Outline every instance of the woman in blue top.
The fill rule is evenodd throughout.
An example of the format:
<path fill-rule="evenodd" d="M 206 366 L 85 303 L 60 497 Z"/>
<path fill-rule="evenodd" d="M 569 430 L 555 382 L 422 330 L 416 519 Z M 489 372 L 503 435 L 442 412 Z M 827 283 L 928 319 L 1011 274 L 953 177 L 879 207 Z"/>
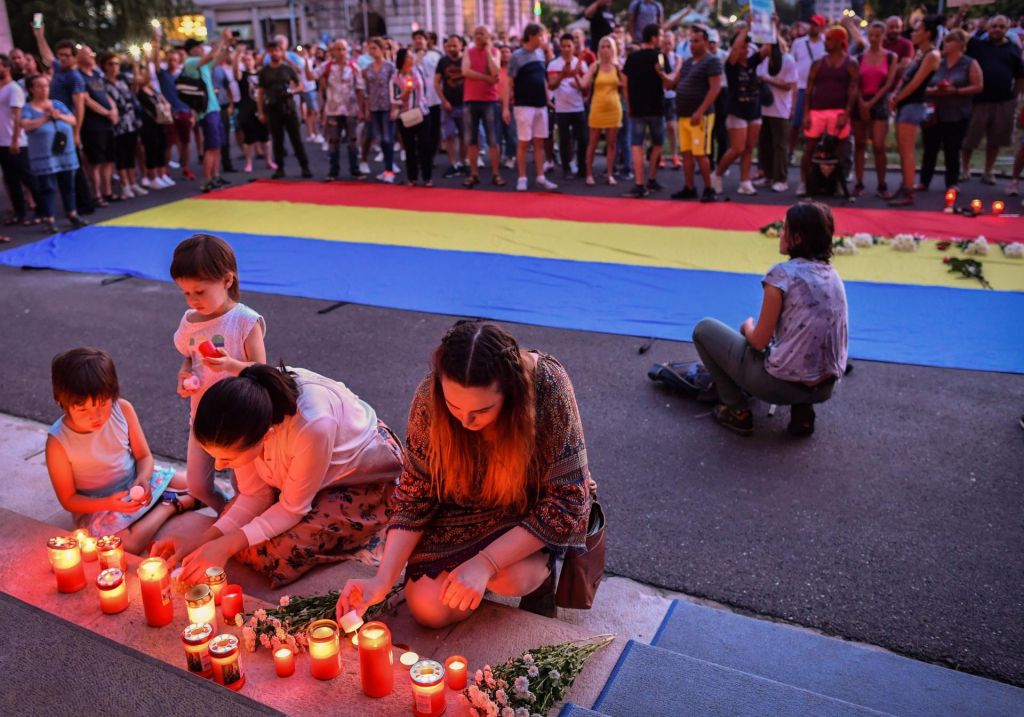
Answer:
<path fill-rule="evenodd" d="M 40 205 L 37 212 L 45 227 L 52 232 L 58 231 L 54 217 L 54 202 L 56 191 L 59 186 L 65 212 L 72 225 L 77 228 L 89 224 L 77 214 L 74 184 L 74 173 L 79 168 L 73 133 L 76 119 L 67 106 L 58 100 L 49 100 L 49 78 L 44 75 L 34 75 L 26 80 L 29 101 L 22 111 L 22 127 L 27 132 L 30 169 L 37 184 Z M 55 154 L 55 137 L 59 133 L 64 136 L 63 147 Z"/>

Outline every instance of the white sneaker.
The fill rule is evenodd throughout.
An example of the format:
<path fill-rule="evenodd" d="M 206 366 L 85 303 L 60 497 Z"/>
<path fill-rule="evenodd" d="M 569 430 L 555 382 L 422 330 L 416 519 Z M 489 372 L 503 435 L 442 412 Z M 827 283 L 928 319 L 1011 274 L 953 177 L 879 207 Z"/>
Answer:
<path fill-rule="evenodd" d="M 555 166 L 554 162 L 546 161 L 544 165 L 544 170 L 545 172 L 550 171 L 555 168 Z"/>
<path fill-rule="evenodd" d="M 757 191 L 751 182 L 749 181 L 741 181 L 737 190 L 738 194 L 743 195 L 752 196 L 757 194 Z"/>
<path fill-rule="evenodd" d="M 382 182 L 390 184 L 394 184 L 395 180 L 394 173 L 390 172 L 384 172 L 382 176 Z"/>
<path fill-rule="evenodd" d="M 503 161 L 503 166 L 508 169 L 515 169 L 516 160 L 510 157 Z"/>
<path fill-rule="evenodd" d="M 558 185 L 552 182 L 542 175 L 536 178 L 536 183 L 538 187 L 548 190 L 558 190 Z"/>
<path fill-rule="evenodd" d="M 360 163 L 359 167 L 359 171 L 363 174 L 367 175 L 371 173 L 370 166 L 369 168 L 368 163 L 364 161 Z"/>
<path fill-rule="evenodd" d="M 399 164 L 397 163 L 393 163 L 392 170 L 393 173 L 398 174 L 401 172 L 401 168 Z"/>
<path fill-rule="evenodd" d="M 147 188 L 149 188 L 152 184 L 151 180 L 147 177 L 143 177 L 139 182 L 140 186 Z"/>
<path fill-rule="evenodd" d="M 121 198 L 126 200 L 134 198 L 134 194 L 131 189 L 130 185 L 124 185 L 121 190 Z"/>
<path fill-rule="evenodd" d="M 517 179 L 516 190 L 519 191 L 527 191 L 528 187 L 528 181 L 526 177 L 521 177 Z"/>
<path fill-rule="evenodd" d="M 321 147 L 322 151 L 326 152 L 329 151 L 330 147 L 329 143 L 326 140 L 321 143 Z"/>
<path fill-rule="evenodd" d="M 135 184 L 130 187 L 136 196 L 146 196 L 149 192 L 138 184 Z"/>
<path fill-rule="evenodd" d="M 407 159 L 406 151 L 403 148 L 400 152 L 400 161 L 406 161 Z"/>
<path fill-rule="evenodd" d="M 179 162 L 172 160 L 168 162 L 168 167 L 172 169 L 180 169 L 181 166 Z"/>
<path fill-rule="evenodd" d="M 767 178 L 762 176 L 752 181 L 752 185 L 757 188 L 766 187 L 769 183 Z"/>
<path fill-rule="evenodd" d="M 151 181 L 151 183 L 149 186 L 149 191 L 151 192 L 163 190 L 167 186 L 161 182 L 161 178 L 158 177 L 157 179 Z"/>
<path fill-rule="evenodd" d="M 578 174 L 579 170 L 577 161 L 571 161 L 570 164 L 570 170 L 572 174 Z"/>
<path fill-rule="evenodd" d="M 374 158 L 375 163 L 376 162 L 382 162 L 383 160 L 383 152 L 380 150 L 378 150 Z"/>
<path fill-rule="evenodd" d="M 789 188 L 787 183 L 782 182 L 776 182 L 771 185 L 772 192 L 780 193 L 787 192 Z"/>
<path fill-rule="evenodd" d="M 487 164 L 483 156 L 479 156 L 477 162 L 478 169 L 479 168 L 486 168 Z"/>
<path fill-rule="evenodd" d="M 165 187 L 175 186 L 176 182 L 173 178 L 168 175 L 165 175 L 161 178 L 163 182 Z"/>
<path fill-rule="evenodd" d="M 723 190 L 723 186 L 722 177 L 716 173 L 713 172 L 711 175 L 711 185 L 716 194 L 721 194 Z"/>
<path fill-rule="evenodd" d="M 1007 184 L 1006 192 L 1008 196 L 1019 196 L 1019 184 L 1018 180 L 1012 180 Z"/>

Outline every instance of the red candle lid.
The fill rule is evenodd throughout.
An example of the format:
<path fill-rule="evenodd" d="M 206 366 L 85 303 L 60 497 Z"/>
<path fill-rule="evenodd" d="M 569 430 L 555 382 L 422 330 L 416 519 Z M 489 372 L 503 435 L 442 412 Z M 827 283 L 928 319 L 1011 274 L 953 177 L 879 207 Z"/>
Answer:
<path fill-rule="evenodd" d="M 59 536 L 50 538 L 47 542 L 47 547 L 51 549 L 60 550 L 72 549 L 78 547 L 78 543 L 75 538 Z"/>
<path fill-rule="evenodd" d="M 411 680 L 416 684 L 423 686 L 432 686 L 442 681 L 444 677 L 445 669 L 441 663 L 435 660 L 424 659 L 417 662 L 411 667 L 409 672 Z"/>
<path fill-rule="evenodd" d="M 238 638 L 233 635 L 224 633 L 217 636 L 210 642 L 209 649 L 211 655 L 221 658 L 228 657 L 237 652 L 239 644 Z"/>
<path fill-rule="evenodd" d="M 101 590 L 110 590 L 116 588 L 122 584 L 124 580 L 124 574 L 119 568 L 112 568 L 101 571 L 96 578 L 97 587 Z"/>
<path fill-rule="evenodd" d="M 101 551 L 108 550 L 120 547 L 122 543 L 121 537 L 114 535 L 109 535 L 101 538 L 97 541 L 97 546 Z"/>
<path fill-rule="evenodd" d="M 186 644 L 193 645 L 199 645 L 209 640 L 213 632 L 213 627 L 207 623 L 192 623 L 183 629 L 181 635 L 182 639 Z"/>

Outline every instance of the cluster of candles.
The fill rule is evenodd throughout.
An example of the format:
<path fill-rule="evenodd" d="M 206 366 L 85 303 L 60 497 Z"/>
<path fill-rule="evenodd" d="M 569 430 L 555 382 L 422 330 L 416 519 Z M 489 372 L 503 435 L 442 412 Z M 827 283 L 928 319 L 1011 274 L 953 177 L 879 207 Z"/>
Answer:
<path fill-rule="evenodd" d="M 225 626 L 232 623 L 236 615 L 243 612 L 243 595 L 240 585 L 229 584 L 223 567 L 211 567 L 206 570 L 206 582 L 193 586 L 185 595 L 188 624 L 181 633 L 188 671 L 236 691 L 246 682 L 241 668 L 238 638 L 228 633 L 218 634 L 218 605 Z M 394 653 L 390 629 L 380 621 L 365 622 L 354 610 L 342 616 L 339 623 L 329 619 L 315 621 L 307 627 L 310 673 L 316 679 L 329 680 L 341 674 L 341 636 L 352 633 L 351 642 L 358 650 L 361 685 L 365 695 L 378 698 L 390 695 L 394 688 Z M 121 539 L 113 535 L 97 539 L 80 529 L 70 537 L 54 537 L 47 541 L 48 556 L 60 593 L 75 593 L 87 585 L 83 562 L 99 560 L 100 571 L 95 581 L 103 614 L 116 614 L 128 609 L 127 563 Z M 442 664 L 406 650 L 398 660 L 409 672 L 416 717 L 437 717 L 446 710 L 445 686 L 454 691 L 467 687 L 468 663 L 464 656 L 452 656 Z M 137 570 L 146 624 L 161 628 L 172 622 L 174 614 L 171 592 L 171 573 L 166 561 L 157 556 L 142 560 Z M 282 646 L 273 653 L 276 675 L 285 678 L 295 673 L 295 656 L 290 647 Z"/>
<path fill-rule="evenodd" d="M 955 206 L 958 195 L 958 190 L 951 188 L 946 191 L 944 196 L 945 202 L 945 213 L 953 213 L 955 210 Z M 1005 210 L 1006 206 L 1004 200 L 994 200 L 991 206 L 991 212 L 993 216 L 1000 216 Z M 969 204 L 972 215 L 980 215 L 983 211 L 984 205 L 981 199 L 974 198 Z"/>

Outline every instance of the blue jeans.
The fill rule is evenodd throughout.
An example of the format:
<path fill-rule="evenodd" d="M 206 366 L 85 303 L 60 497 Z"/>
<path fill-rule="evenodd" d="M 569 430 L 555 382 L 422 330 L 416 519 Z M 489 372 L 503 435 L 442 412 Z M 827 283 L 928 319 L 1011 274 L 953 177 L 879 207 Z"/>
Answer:
<path fill-rule="evenodd" d="M 499 140 L 501 144 L 503 156 L 508 159 L 513 159 L 516 157 L 517 137 L 517 132 L 514 118 L 511 122 L 506 123 L 502 119 L 499 130 Z"/>
<path fill-rule="evenodd" d="M 372 111 L 369 126 L 370 138 L 379 139 L 384 159 L 385 171 L 392 171 L 394 158 L 395 124 L 390 118 L 390 113 L 387 109 L 382 111 Z"/>
<path fill-rule="evenodd" d="M 39 215 L 46 218 L 55 216 L 55 198 L 58 188 L 60 192 L 65 214 L 70 215 L 76 213 L 76 201 L 74 187 L 74 171 L 69 170 L 46 175 L 38 175 L 36 179 L 39 195 L 40 210 Z"/>

